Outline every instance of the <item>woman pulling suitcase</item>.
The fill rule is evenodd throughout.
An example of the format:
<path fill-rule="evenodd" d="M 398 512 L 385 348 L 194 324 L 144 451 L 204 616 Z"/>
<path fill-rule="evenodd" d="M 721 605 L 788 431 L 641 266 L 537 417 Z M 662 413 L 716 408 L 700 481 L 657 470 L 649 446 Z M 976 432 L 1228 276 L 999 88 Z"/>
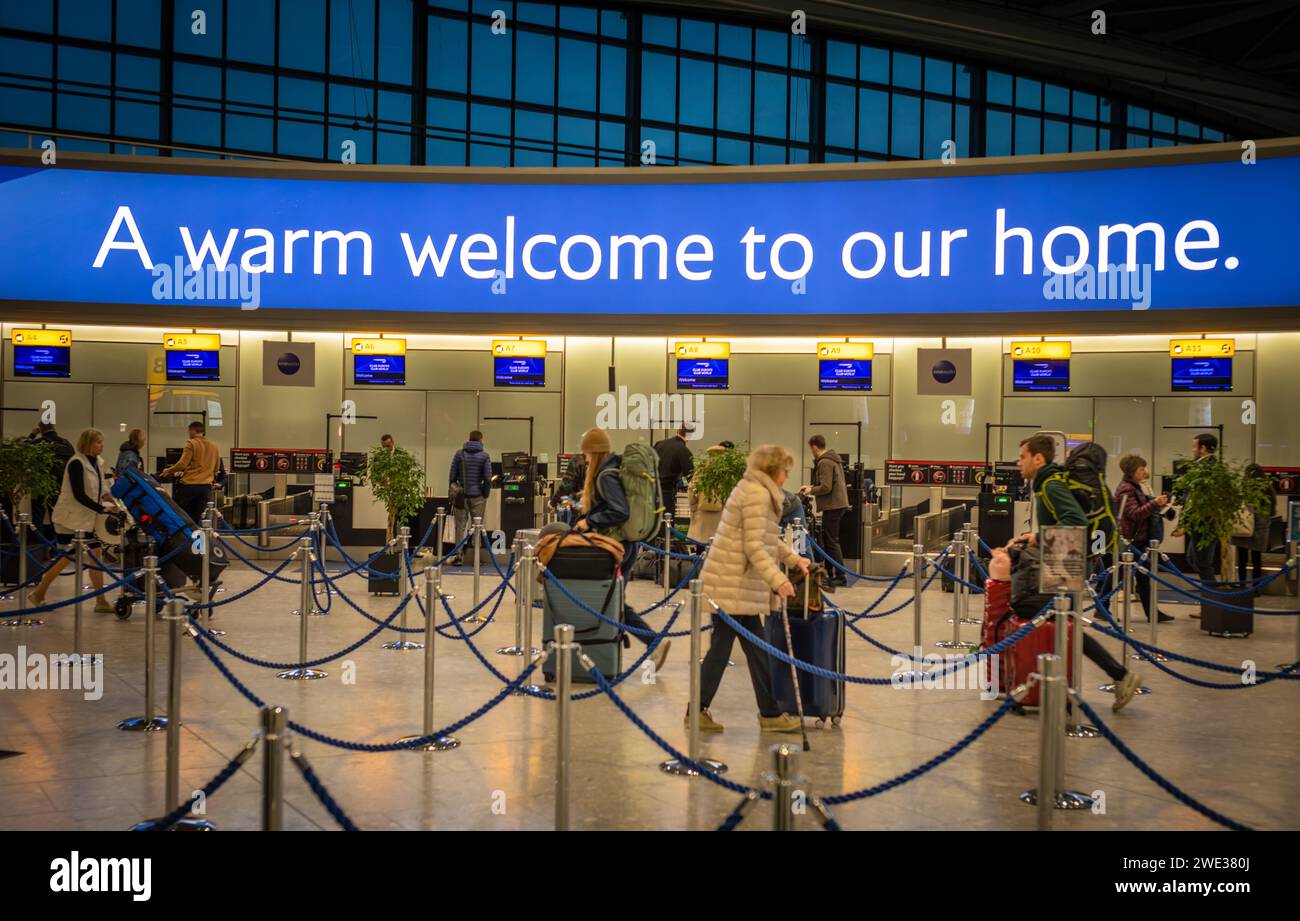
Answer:
<path fill-rule="evenodd" d="M 779 612 L 779 598 L 794 598 L 794 588 L 780 566 L 808 573 L 809 562 L 780 540 L 779 524 L 784 500 L 782 489 L 795 458 L 780 445 L 763 445 L 751 452 L 744 476 L 727 499 L 715 537 L 701 573 L 703 593 L 753 635 L 763 636 L 762 615 Z M 740 638 L 759 711 L 758 716 L 761 731 L 794 732 L 802 730 L 801 719 L 779 710 L 772 690 L 769 655 L 746 638 Z M 725 672 L 730 651 L 739 635 L 720 617 L 714 616 L 709 648 L 702 665 L 700 727 L 704 731 L 723 731 L 708 709 Z"/>
<path fill-rule="evenodd" d="M 586 474 L 581 496 L 580 517 L 573 527 L 577 531 L 589 530 L 599 533 L 609 533 L 628 520 L 630 513 L 628 500 L 620 476 L 621 456 L 612 452 L 612 446 L 607 431 L 594 427 L 583 435 L 581 449 L 586 459 Z M 630 574 L 638 554 L 637 541 L 622 541 L 624 550 L 620 571 L 626 577 Z M 627 626 L 649 632 L 655 632 L 640 615 L 624 602 L 623 621 Z M 649 658 L 656 672 L 662 667 L 672 643 L 665 637 Z M 648 646 L 651 639 L 643 635 L 631 634 Z"/>

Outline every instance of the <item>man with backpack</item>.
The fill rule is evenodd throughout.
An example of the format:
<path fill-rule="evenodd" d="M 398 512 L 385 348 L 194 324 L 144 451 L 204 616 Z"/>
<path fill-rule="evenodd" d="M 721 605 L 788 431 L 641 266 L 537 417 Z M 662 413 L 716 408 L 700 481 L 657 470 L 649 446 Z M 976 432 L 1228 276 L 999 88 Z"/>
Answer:
<path fill-rule="evenodd" d="M 1020 441 L 1018 463 L 1021 474 L 1026 481 L 1031 483 L 1035 501 L 1035 518 L 1038 527 L 1055 525 L 1078 526 L 1089 529 L 1089 549 L 1094 545 L 1092 535 L 1099 532 L 1105 535 L 1099 516 L 1091 518 L 1077 496 L 1096 495 L 1100 487 L 1080 482 L 1055 463 L 1056 446 L 1051 436 L 1039 433 Z M 1089 634 L 1083 634 L 1083 654 L 1104 671 L 1115 684 L 1115 711 L 1125 705 L 1142 685 L 1140 675 L 1126 668 Z M 1010 542 L 1007 549 L 1012 550 L 1015 544 L 1031 547 L 1037 547 L 1037 534 L 1029 532 Z M 1110 504 L 1108 495 L 1103 501 L 1108 514 Z M 1101 463 L 1103 471 L 1105 462 L 1103 450 Z M 1076 464 L 1069 469 L 1076 470 L 1082 466 Z M 1111 531 L 1109 542 L 1115 540 Z"/>
<path fill-rule="evenodd" d="M 608 432 L 595 427 L 583 435 L 581 449 L 587 461 L 587 472 L 582 494 L 579 519 L 574 526 L 575 531 L 592 531 L 614 538 L 623 544 L 624 552 L 619 571 L 626 577 L 630 575 L 639 551 L 639 542 L 654 539 L 660 525 L 658 510 L 662 507 L 656 452 L 645 444 L 628 445 L 622 454 L 613 453 Z M 648 632 L 655 632 L 625 601 L 623 611 L 623 622 L 632 628 Z M 664 637 L 650 658 L 656 672 L 662 667 L 671 642 Z M 648 646 L 651 638 L 638 634 L 632 634 Z"/>
<path fill-rule="evenodd" d="M 449 478 L 449 497 L 455 524 L 455 543 L 458 547 L 472 518 L 484 518 L 487 500 L 490 493 L 492 475 L 490 457 L 483 447 L 483 435 L 479 430 L 469 432 L 468 439 L 453 457 Z M 452 565 L 459 565 L 463 560 L 463 553 L 459 553 Z"/>

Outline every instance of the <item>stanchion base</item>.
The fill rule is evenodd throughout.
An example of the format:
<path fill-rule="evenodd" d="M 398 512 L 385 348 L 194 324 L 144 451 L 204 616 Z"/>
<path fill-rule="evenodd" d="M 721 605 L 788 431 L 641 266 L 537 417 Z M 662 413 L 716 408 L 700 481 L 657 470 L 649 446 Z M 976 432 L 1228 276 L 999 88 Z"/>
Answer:
<path fill-rule="evenodd" d="M 314 608 L 309 611 L 309 616 L 315 617 L 318 616 L 328 616 L 328 612 L 322 610 L 317 608 Z M 301 616 L 301 609 L 295 609 L 290 612 L 290 616 Z"/>
<path fill-rule="evenodd" d="M 1055 801 L 1054 808 L 1060 810 L 1075 810 L 1090 809 L 1094 802 L 1090 796 L 1076 791 L 1057 791 Z M 1037 789 L 1020 793 L 1019 800 L 1023 803 L 1030 805 L 1037 805 Z"/>
<path fill-rule="evenodd" d="M 226 631 L 218 629 L 202 629 L 200 632 L 205 636 L 219 637 L 227 635 Z M 197 634 L 187 631 L 185 635 L 192 638 Z"/>
<path fill-rule="evenodd" d="M 977 619 L 967 616 L 960 617 L 960 624 L 965 625 L 974 625 L 978 626 L 983 624 L 982 620 Z M 953 622 L 951 618 L 947 618 L 947 623 L 951 624 Z"/>
<path fill-rule="evenodd" d="M 535 655 L 541 650 L 534 648 L 530 650 L 526 650 L 522 647 L 512 646 L 497 649 L 495 654 L 508 656 Z"/>
<path fill-rule="evenodd" d="M 408 651 L 421 649 L 425 648 L 424 644 L 403 640 L 397 640 L 382 644 L 382 648 L 387 649 Z"/>
<path fill-rule="evenodd" d="M 173 831 L 217 831 L 216 825 L 210 821 L 191 817 L 180 820 L 166 830 Z M 156 819 L 138 823 L 130 827 L 129 831 L 153 831 L 160 820 Z"/>
<path fill-rule="evenodd" d="M 1276 666 L 1276 670 L 1296 669 L 1300 670 L 1300 662 L 1289 662 L 1287 663 L 1282 663 Z"/>
<path fill-rule="evenodd" d="M 19 617 L 21 618 L 10 618 L 0 622 L 0 626 L 9 627 L 43 626 L 45 622 L 39 618 Z"/>
<path fill-rule="evenodd" d="M 1067 726 L 1065 730 L 1065 735 L 1070 738 L 1094 738 L 1101 737 L 1102 733 L 1095 727 L 1088 724 L 1078 724 L 1074 726 Z"/>
<path fill-rule="evenodd" d="M 972 644 L 968 642 L 962 641 L 943 640 L 939 641 L 934 644 L 935 648 L 954 649 L 968 649 Z"/>
<path fill-rule="evenodd" d="M 407 750 L 414 751 L 447 751 L 457 748 L 461 745 L 461 741 L 451 736 L 441 736 L 422 745 L 413 747 Z M 397 739 L 397 744 L 423 737 L 421 736 L 408 736 Z"/>
<path fill-rule="evenodd" d="M 463 616 L 460 620 L 461 623 L 473 623 L 478 624 L 487 622 L 488 618 L 477 614 Z"/>
<path fill-rule="evenodd" d="M 521 687 L 511 692 L 511 696 L 529 696 L 544 692 L 550 689 L 534 684 Z"/>
<path fill-rule="evenodd" d="M 1234 632 L 1228 631 L 1218 632 L 1206 631 L 1207 635 L 1222 638 L 1247 638 L 1251 635 L 1250 633 Z"/>
<path fill-rule="evenodd" d="M 1167 662 L 1168 658 L 1162 654 L 1158 653 L 1145 655 L 1136 653 L 1130 655 L 1130 659 L 1137 661 L 1150 660 L 1158 662 Z"/>
<path fill-rule="evenodd" d="M 727 665 L 729 667 L 734 667 L 736 663 L 732 660 L 728 660 Z M 700 657 L 700 663 L 702 664 L 704 661 L 704 657 Z"/>
<path fill-rule="evenodd" d="M 1098 687 L 1099 691 L 1113 694 L 1116 687 L 1114 683 L 1108 683 Z M 1151 689 L 1145 686 L 1142 686 L 1134 691 L 1134 696 L 1140 696 L 1152 693 Z"/>
<path fill-rule="evenodd" d="M 309 668 L 297 668 L 278 673 L 276 677 L 281 679 L 292 680 L 306 680 L 321 679 L 328 676 L 327 672 Z"/>
<path fill-rule="evenodd" d="M 155 732 L 165 730 L 169 720 L 165 717 L 155 717 L 149 720 L 142 716 L 123 720 L 117 723 L 117 728 L 126 731 Z"/>
<path fill-rule="evenodd" d="M 659 764 L 660 772 L 681 776 L 700 776 L 700 771 L 677 759 L 671 759 Z M 695 763 L 703 766 L 715 774 L 724 774 L 727 770 L 727 765 L 719 761 L 708 759 L 698 759 Z"/>

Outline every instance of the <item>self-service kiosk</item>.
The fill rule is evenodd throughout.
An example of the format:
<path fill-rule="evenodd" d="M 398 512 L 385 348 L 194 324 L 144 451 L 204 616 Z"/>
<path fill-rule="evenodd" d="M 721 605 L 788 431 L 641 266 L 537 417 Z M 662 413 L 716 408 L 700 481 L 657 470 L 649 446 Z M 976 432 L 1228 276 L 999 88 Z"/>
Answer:
<path fill-rule="evenodd" d="M 504 533 L 507 545 L 512 544 L 516 531 L 536 528 L 538 485 L 545 473 L 535 457 L 525 452 L 507 452 L 502 455 L 499 478 L 501 529 Z"/>

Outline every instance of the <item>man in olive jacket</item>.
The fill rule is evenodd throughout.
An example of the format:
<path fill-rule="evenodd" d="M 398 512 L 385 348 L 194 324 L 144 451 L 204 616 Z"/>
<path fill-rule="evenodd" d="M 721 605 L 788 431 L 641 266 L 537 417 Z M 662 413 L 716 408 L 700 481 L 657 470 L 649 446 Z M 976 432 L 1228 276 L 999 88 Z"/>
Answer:
<path fill-rule="evenodd" d="M 842 460 L 835 451 L 827 448 L 824 436 L 817 434 L 809 439 L 808 444 L 814 457 L 813 485 L 801 487 L 801 492 L 815 497 L 817 510 L 821 515 L 825 553 L 836 563 L 843 567 L 843 560 L 840 538 L 842 521 L 849 508 L 847 489 Z M 847 578 L 841 570 L 832 567 L 831 580 L 833 584 L 847 585 Z"/>

